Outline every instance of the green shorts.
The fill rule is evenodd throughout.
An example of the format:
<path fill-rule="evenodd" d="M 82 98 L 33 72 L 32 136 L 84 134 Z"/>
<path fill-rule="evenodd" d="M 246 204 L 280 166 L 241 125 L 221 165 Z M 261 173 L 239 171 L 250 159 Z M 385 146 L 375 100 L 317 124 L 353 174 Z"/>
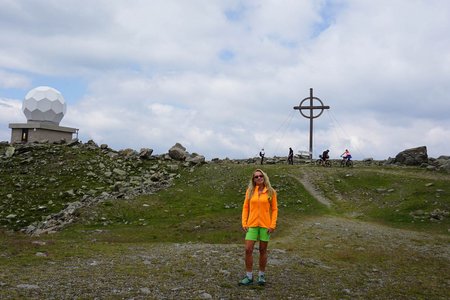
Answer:
<path fill-rule="evenodd" d="M 270 238 L 270 235 L 267 228 L 259 227 L 249 227 L 245 237 L 245 240 L 258 241 L 258 240 L 266 242 L 268 242 Z"/>

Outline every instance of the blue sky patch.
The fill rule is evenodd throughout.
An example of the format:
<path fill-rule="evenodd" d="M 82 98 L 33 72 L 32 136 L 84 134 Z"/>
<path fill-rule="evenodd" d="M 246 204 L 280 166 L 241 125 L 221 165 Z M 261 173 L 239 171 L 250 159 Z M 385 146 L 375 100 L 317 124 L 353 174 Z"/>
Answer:
<path fill-rule="evenodd" d="M 235 53 L 233 51 L 226 49 L 224 49 L 219 52 L 219 56 L 220 60 L 227 62 L 231 61 L 235 57 Z"/>

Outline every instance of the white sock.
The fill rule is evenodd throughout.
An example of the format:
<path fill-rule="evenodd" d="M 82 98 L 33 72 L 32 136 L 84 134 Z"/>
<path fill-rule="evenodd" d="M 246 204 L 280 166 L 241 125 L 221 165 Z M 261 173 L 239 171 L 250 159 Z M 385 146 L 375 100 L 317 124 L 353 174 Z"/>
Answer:
<path fill-rule="evenodd" d="M 246 272 L 246 276 L 250 279 L 254 278 L 253 277 L 253 273 L 251 272 Z"/>
<path fill-rule="evenodd" d="M 259 276 L 265 275 L 265 272 L 261 271 L 259 271 Z"/>

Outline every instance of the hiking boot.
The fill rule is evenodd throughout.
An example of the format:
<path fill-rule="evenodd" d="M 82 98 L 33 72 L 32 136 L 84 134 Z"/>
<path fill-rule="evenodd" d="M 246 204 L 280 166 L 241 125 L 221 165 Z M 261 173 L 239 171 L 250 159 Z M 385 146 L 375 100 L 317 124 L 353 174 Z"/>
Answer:
<path fill-rule="evenodd" d="M 251 285 L 253 283 L 253 279 L 251 279 L 246 276 L 239 282 L 240 287 L 241 285 L 246 286 Z"/>
<path fill-rule="evenodd" d="M 264 286 L 266 282 L 265 275 L 259 275 L 258 278 L 258 282 L 257 280 L 258 285 L 263 286 Z"/>

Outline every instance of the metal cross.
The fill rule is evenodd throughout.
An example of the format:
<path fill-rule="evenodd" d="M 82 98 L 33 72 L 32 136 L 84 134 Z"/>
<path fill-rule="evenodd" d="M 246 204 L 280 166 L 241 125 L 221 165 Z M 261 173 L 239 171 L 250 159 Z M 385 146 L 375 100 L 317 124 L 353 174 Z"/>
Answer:
<path fill-rule="evenodd" d="M 310 126 L 309 149 L 309 155 L 310 159 L 312 159 L 313 147 L 313 119 L 317 118 L 323 113 L 324 109 L 328 109 L 331 107 L 329 106 L 324 106 L 322 101 L 318 98 L 313 96 L 313 90 L 314 89 L 310 88 L 310 96 L 306 98 L 305 98 L 300 102 L 299 106 L 295 106 L 294 109 L 297 109 L 303 117 L 310 119 Z M 313 105 L 313 100 L 317 100 L 320 104 L 321 105 Z M 302 104 L 309 99 L 309 105 L 305 106 Z M 314 115 L 314 110 L 320 110 L 319 114 Z M 305 110 L 309 110 L 309 115 L 307 115 L 302 111 Z"/>

